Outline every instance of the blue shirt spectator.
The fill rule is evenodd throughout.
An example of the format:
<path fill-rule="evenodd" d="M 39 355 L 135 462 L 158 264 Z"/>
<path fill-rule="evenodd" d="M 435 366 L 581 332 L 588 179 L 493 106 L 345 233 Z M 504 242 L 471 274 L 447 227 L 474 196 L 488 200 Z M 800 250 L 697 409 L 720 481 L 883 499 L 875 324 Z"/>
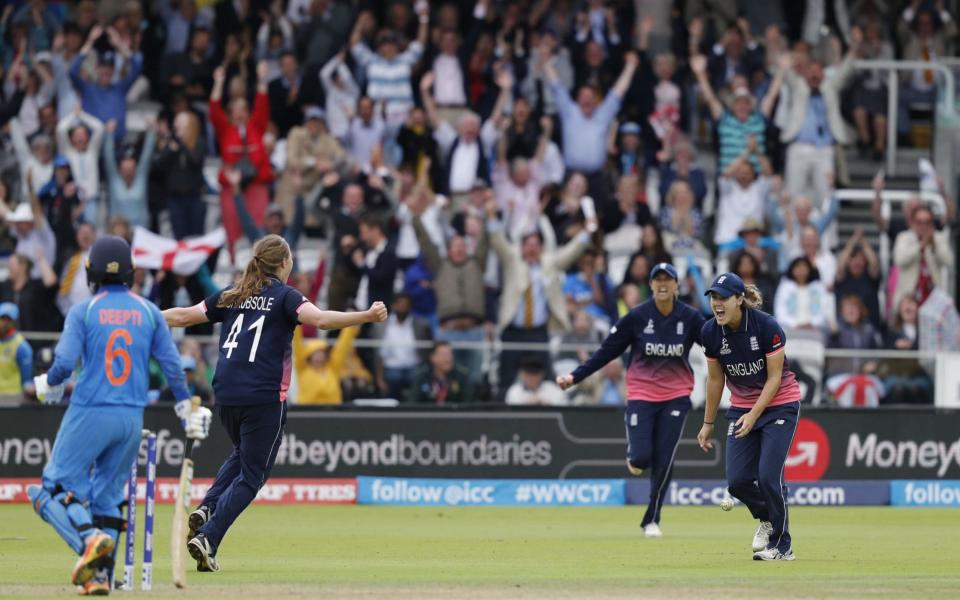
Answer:
<path fill-rule="evenodd" d="M 125 120 L 127 109 L 126 94 L 142 72 L 142 54 L 136 53 L 129 58 L 130 64 L 126 75 L 114 82 L 114 57 L 112 52 L 105 52 L 99 56 L 96 72 L 96 81 L 86 81 L 81 75 L 81 67 L 86 55 L 86 46 L 74 59 L 70 69 L 70 78 L 80 98 L 83 110 L 104 122 L 115 120 L 117 125 L 113 136 L 117 142 L 122 141 L 125 134 Z"/>

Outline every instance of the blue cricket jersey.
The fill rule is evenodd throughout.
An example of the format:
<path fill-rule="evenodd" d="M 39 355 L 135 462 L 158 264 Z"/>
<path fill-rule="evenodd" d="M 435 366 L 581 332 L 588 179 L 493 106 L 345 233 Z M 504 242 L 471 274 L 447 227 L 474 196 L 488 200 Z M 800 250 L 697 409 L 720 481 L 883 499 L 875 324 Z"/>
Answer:
<path fill-rule="evenodd" d="M 573 372 L 575 382 L 581 381 L 624 352 L 632 346 L 626 377 L 627 399 L 660 402 L 690 395 L 694 386 L 693 373 L 689 363 L 689 351 L 694 342 L 699 342 L 699 335 L 705 319 L 699 312 L 683 302 L 675 301 L 673 310 L 666 316 L 657 309 L 654 299 L 650 299 L 632 309 L 615 324 L 599 349 L 582 365 Z"/>
<path fill-rule="evenodd" d="M 291 374 L 291 343 L 294 331 L 298 324 L 298 313 L 309 301 L 298 290 L 284 284 L 278 279 L 271 277 L 268 283 L 259 294 L 252 295 L 237 306 L 218 307 L 223 290 L 205 299 L 203 305 L 210 322 L 223 322 L 220 335 L 219 354 L 213 384 L 217 403 L 232 406 L 285 402 Z"/>
<path fill-rule="evenodd" d="M 152 355 L 158 360 L 177 401 L 189 398 L 185 376 L 181 367 L 179 353 L 171 337 L 169 329 L 158 308 L 153 304 L 130 291 L 123 285 L 106 285 L 94 296 L 72 307 L 68 313 L 64 329 L 55 351 L 55 360 L 47 375 L 49 385 L 59 385 L 72 374 L 78 360 L 82 361 L 81 371 L 70 400 L 72 405 L 94 406 L 115 405 L 142 407 L 148 403 L 149 361 Z"/>
<path fill-rule="evenodd" d="M 766 361 L 769 357 L 785 350 L 786 337 L 782 329 L 772 316 L 759 310 L 744 307 L 740 328 L 735 331 L 717 324 L 716 319 L 712 318 L 704 324 L 701 335 L 707 361 L 719 361 L 726 378 L 726 384 L 731 393 L 731 405 L 738 408 L 751 409 L 757 402 L 767 379 Z M 768 407 L 799 401 L 802 398 L 795 374 L 788 369 L 789 364 L 785 356 L 779 389 Z"/>

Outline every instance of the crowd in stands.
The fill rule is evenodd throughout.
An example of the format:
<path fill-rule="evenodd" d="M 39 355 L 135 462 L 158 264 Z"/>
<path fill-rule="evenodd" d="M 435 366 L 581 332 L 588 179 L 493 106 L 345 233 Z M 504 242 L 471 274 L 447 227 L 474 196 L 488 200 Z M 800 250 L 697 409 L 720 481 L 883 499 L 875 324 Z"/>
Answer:
<path fill-rule="evenodd" d="M 270 232 L 284 236 L 297 255 L 291 283 L 319 305 L 336 310 L 366 309 L 373 300 L 389 303 L 390 317 L 382 324 L 324 339 L 305 327 L 293 339 L 294 389 L 290 396 L 297 404 L 338 404 L 353 398 L 389 397 L 404 403 L 623 404 L 623 363 L 612 364 L 567 395 L 552 383 L 554 374 L 589 355 L 619 316 L 650 297 L 648 274 L 655 263 L 672 261 L 681 273 L 680 298 L 709 315 L 703 291 L 712 274 L 729 269 L 764 291 L 764 305 L 793 336 L 838 349 L 919 349 L 923 305 L 932 296 L 952 310 L 947 275 L 954 265 L 955 204 L 947 197 L 945 213 L 913 199 L 887 216 L 875 209 L 876 226 L 890 239 L 893 263 L 883 266 L 868 231 L 839 236 L 837 188 L 847 185 L 844 147 L 879 165 L 887 143 L 887 73 L 853 68 L 854 59 L 906 59 L 932 62 L 956 52 L 955 6 L 946 0 L 824 0 L 753 2 L 730 0 L 391 0 L 380 2 L 333 0 L 13 0 L 0 13 L 0 217 L 7 226 L 0 236 L 7 271 L 0 285 L 0 394 L 30 396 L 32 373 L 50 366 L 50 341 L 27 342 L 19 332 L 59 332 L 68 309 L 90 295 L 82 262 L 97 235 L 111 233 L 131 239 L 138 226 L 180 241 L 224 226 L 227 244 L 194 274 L 139 269 L 132 289 L 164 308 L 194 304 L 228 282 L 222 266 L 240 267 L 243 247 Z M 916 361 L 884 362 L 852 358 L 828 362 L 824 376 L 868 376 L 880 386 L 874 402 L 932 401 L 932 381 Z M 903 73 L 899 89 L 901 135 L 910 125 L 912 103 L 935 101 L 941 76 L 932 68 Z M 186 337 L 180 344 L 191 387 L 208 397 L 217 346 Z M 937 335 L 955 338 L 956 319 L 943 318 Z M 186 333 L 211 336 L 217 330 L 205 324 Z M 794 361 L 808 388 L 820 385 Z M 154 391 L 166 399 L 158 372 Z M 874 182 L 879 208 L 882 174 Z"/>

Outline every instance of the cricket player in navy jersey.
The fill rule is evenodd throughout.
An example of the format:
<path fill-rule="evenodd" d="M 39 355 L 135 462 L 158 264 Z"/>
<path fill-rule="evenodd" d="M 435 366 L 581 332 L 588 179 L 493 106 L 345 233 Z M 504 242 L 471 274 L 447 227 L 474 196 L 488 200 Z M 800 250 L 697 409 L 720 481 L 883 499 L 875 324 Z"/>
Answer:
<path fill-rule="evenodd" d="M 704 452 L 714 447 L 711 438 L 724 385 L 731 391 L 731 406 L 727 413 L 728 423 L 726 457 L 726 469 L 729 492 L 746 505 L 760 525 L 753 539 L 754 560 L 794 560 L 788 523 L 787 492 L 784 482 L 784 466 L 798 423 L 801 394 L 794 373 L 789 370 L 785 354 L 786 336 L 775 318 L 757 309 L 762 303 L 762 296 L 755 286 L 746 286 L 736 274 L 726 273 L 718 276 L 707 291 L 714 316 L 703 327 L 701 337 L 708 363 L 707 395 L 704 421 L 697 440 Z"/>
<path fill-rule="evenodd" d="M 565 390 L 580 382 L 632 347 L 626 375 L 627 404 L 624 417 L 627 435 L 627 467 L 631 473 L 638 476 L 650 467 L 651 489 L 649 503 L 641 524 L 647 537 L 662 537 L 662 532 L 659 526 L 663 497 L 670 481 L 674 457 L 691 403 L 690 396 L 694 386 L 693 373 L 689 363 L 689 351 L 694 342 L 698 342 L 704 319 L 697 310 L 677 300 L 678 288 L 678 272 L 670 263 L 658 263 L 651 271 L 652 298 L 632 309 L 617 322 L 599 348 L 589 359 L 570 374 L 556 378 L 558 385 Z"/>
<path fill-rule="evenodd" d="M 38 397 L 45 403 L 60 402 L 65 383 L 81 360 L 82 368 L 42 477 L 42 485 L 29 486 L 28 493 L 35 510 L 80 556 L 70 578 L 84 595 L 108 595 L 116 541 L 123 524 L 120 509 L 131 466 L 140 446 L 144 407 L 147 401 L 150 356 L 158 360 L 178 402 L 175 409 L 191 439 L 204 439 L 208 434 L 211 417 L 209 409 L 192 409 L 178 353 L 158 307 L 128 290 L 133 274 L 131 251 L 126 241 L 116 236 L 103 236 L 92 246 L 86 266 L 88 281 L 96 287 L 94 296 L 70 308 L 50 371 L 34 379 Z"/>
<path fill-rule="evenodd" d="M 188 551 L 197 562 L 197 571 L 219 571 L 216 555 L 225 533 L 266 482 L 278 451 L 286 418 L 286 397 L 291 374 L 291 342 L 295 328 L 301 323 L 328 330 L 387 320 L 387 311 L 383 303 L 375 302 L 368 311 L 348 313 L 320 310 L 297 290 L 285 284 L 294 265 L 291 250 L 282 237 L 271 234 L 258 240 L 239 283 L 213 295 L 193 307 L 168 309 L 162 314 L 171 326 L 185 327 L 206 322 L 223 322 L 214 388 L 219 417 L 234 446 L 201 504 L 189 517 Z"/>

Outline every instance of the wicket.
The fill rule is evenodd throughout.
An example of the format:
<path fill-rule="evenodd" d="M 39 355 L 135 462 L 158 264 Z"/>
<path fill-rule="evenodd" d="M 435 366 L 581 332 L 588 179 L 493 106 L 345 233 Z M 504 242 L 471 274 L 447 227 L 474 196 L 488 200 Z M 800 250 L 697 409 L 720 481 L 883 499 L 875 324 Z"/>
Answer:
<path fill-rule="evenodd" d="M 142 433 L 142 439 L 146 439 L 147 451 L 147 459 L 145 471 L 146 480 L 144 509 L 144 531 L 143 554 L 141 577 L 141 590 L 148 591 L 152 589 L 152 577 L 153 539 L 157 451 L 157 438 L 155 433 L 145 429 Z M 138 451 L 131 468 L 127 489 L 127 508 L 124 575 L 123 581 L 118 583 L 117 588 L 131 592 L 134 588 L 134 573 L 136 530 L 136 511 L 138 487 Z"/>

